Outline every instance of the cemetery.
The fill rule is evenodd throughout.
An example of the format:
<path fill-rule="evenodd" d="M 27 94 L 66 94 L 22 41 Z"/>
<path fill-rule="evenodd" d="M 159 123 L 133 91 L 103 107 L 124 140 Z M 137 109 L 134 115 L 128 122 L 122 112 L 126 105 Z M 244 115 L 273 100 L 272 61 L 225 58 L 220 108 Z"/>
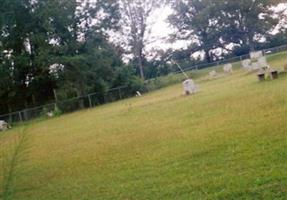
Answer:
<path fill-rule="evenodd" d="M 198 199 L 207 194 L 210 199 L 234 199 L 239 196 L 243 199 L 254 199 L 254 194 L 260 199 L 275 199 L 278 195 L 285 200 L 286 194 L 286 137 L 287 99 L 286 86 L 287 76 L 281 75 L 277 80 L 263 84 L 257 80 L 258 67 L 254 72 L 252 61 L 241 62 L 219 67 L 215 66 L 213 70 L 226 75 L 210 80 L 200 79 L 204 76 L 209 76 L 210 69 L 187 73 L 188 79 L 183 73 L 175 75 L 185 81 L 144 95 L 138 93 L 136 97 L 87 110 L 44 120 L 33 121 L 24 125 L 19 125 L 0 133 L 0 155 L 14 155 L 13 146 L 23 153 L 16 157 L 15 167 L 22 170 L 14 172 L 15 179 L 10 183 L 12 187 L 21 191 L 14 194 L 15 199 L 27 200 L 50 199 L 131 199 L 165 199 L 166 195 L 173 199 L 187 199 L 191 196 Z M 264 69 L 265 74 L 270 68 L 282 72 L 286 63 L 287 52 L 266 56 L 269 68 Z M 2 130 L 8 128 L 7 123 L 1 121 L 0 126 Z M 0 174 L 0 188 L 6 183 Z M 205 189 L 204 194 L 202 192 L 198 187 Z M 153 188 L 146 192 L 147 187 Z M 4 171 L 1 165 L 0 173 Z M 2 164 L 4 157 L 0 157 Z M 224 192 L 219 188 L 225 188 Z M 178 191 L 182 191 L 180 197 Z"/>
<path fill-rule="evenodd" d="M 152 0 L 2 0 L 0 6 L 0 200 L 287 200 L 287 0 L 174 0 L 170 1 Z"/>
<path fill-rule="evenodd" d="M 277 79 L 279 75 L 278 70 L 275 69 L 270 67 L 268 63 L 266 58 L 261 51 L 257 51 L 259 52 L 251 52 L 250 55 L 250 59 L 244 60 L 241 63 L 243 68 L 248 71 L 257 71 L 257 76 L 259 81 L 263 81 L 269 78 L 270 79 L 272 80 Z"/>

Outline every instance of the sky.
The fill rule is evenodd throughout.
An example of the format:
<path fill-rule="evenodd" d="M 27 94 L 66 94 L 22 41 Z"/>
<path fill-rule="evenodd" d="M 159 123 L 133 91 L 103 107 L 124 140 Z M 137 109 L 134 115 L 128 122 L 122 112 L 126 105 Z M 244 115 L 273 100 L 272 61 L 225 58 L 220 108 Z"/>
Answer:
<path fill-rule="evenodd" d="M 168 24 L 167 19 L 170 14 L 172 14 L 172 9 L 169 7 L 163 7 L 165 8 L 158 9 L 152 16 L 150 21 L 154 21 L 153 26 L 151 30 L 150 37 L 154 42 L 153 42 L 147 46 L 147 49 L 161 49 L 165 50 L 169 48 L 173 48 L 176 49 L 184 47 L 188 46 L 187 45 L 186 41 L 178 41 L 175 43 L 170 43 L 167 41 L 170 34 L 174 33 L 175 30 Z"/>
<path fill-rule="evenodd" d="M 167 22 L 167 18 L 171 13 L 172 15 L 172 10 L 170 7 L 166 6 L 166 7 L 159 9 L 155 12 L 151 18 L 150 23 L 153 24 L 152 32 L 150 34 L 150 38 L 155 42 L 153 42 L 147 46 L 147 50 L 152 50 L 153 48 L 157 49 L 161 49 L 165 50 L 169 48 L 173 48 L 177 49 L 187 47 L 187 45 L 186 41 L 179 41 L 175 43 L 168 43 L 167 41 L 167 37 L 174 32 L 174 30 Z M 279 12 L 284 10 L 285 8 L 285 13 L 287 16 L 287 3 L 281 3 L 275 10 Z M 286 20 L 282 19 L 280 24 L 284 26 L 287 26 L 287 24 Z M 279 31 L 274 31 L 277 32 Z"/>
<path fill-rule="evenodd" d="M 179 40 L 171 44 L 168 40 L 169 35 L 175 32 L 175 29 L 172 28 L 167 21 L 168 16 L 172 13 L 172 9 L 170 7 L 166 6 L 155 11 L 152 16 L 148 19 L 148 23 L 151 28 L 151 33 L 150 31 L 147 35 L 149 36 L 145 39 L 149 41 L 151 41 L 146 45 L 145 52 L 147 52 L 151 54 L 145 56 L 149 57 L 153 57 L 152 53 L 156 50 L 166 50 L 170 48 L 175 49 L 185 48 L 189 45 L 187 41 L 181 41 Z M 276 8 L 274 9 L 277 11 L 281 11 L 287 8 L 287 3 L 282 3 Z M 287 21 L 282 19 L 281 24 L 287 27 Z M 274 33 L 278 32 L 275 29 Z M 287 16 L 287 9 L 285 12 Z M 195 55 L 196 57 L 201 55 Z M 129 56 L 127 56 L 127 59 L 129 59 Z"/>

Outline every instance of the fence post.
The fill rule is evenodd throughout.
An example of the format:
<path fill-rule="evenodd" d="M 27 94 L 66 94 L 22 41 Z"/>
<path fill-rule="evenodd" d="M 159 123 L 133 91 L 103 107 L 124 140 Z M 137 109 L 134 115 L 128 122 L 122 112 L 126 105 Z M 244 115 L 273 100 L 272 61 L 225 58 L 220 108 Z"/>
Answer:
<path fill-rule="evenodd" d="M 89 103 L 90 108 L 92 108 L 92 104 L 91 97 L 92 96 L 88 95 Z"/>
<path fill-rule="evenodd" d="M 23 122 L 22 115 L 21 116 L 21 111 L 18 112 L 18 113 L 20 121 L 21 122 Z"/>
<path fill-rule="evenodd" d="M 8 104 L 9 116 L 9 122 L 11 125 L 13 121 L 12 114 L 12 110 L 10 106 Z"/>
<path fill-rule="evenodd" d="M 23 111 L 24 117 L 24 121 L 27 121 L 28 120 L 28 116 L 27 111 L 29 110 L 26 109 L 24 110 Z"/>
<path fill-rule="evenodd" d="M 117 89 L 119 90 L 119 95 L 120 99 L 122 99 L 121 88 Z"/>
<path fill-rule="evenodd" d="M 56 91 L 56 89 L 53 89 L 53 91 L 55 102 L 58 102 L 58 97 Z"/>

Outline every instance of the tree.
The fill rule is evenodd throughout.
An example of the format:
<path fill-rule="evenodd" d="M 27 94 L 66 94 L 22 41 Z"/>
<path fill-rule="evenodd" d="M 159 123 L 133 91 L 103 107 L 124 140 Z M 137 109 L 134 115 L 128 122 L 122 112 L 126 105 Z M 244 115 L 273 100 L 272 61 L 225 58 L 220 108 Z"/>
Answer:
<path fill-rule="evenodd" d="M 189 57 L 193 52 L 200 51 L 204 51 L 207 62 L 211 62 L 213 59 L 212 49 L 213 50 L 219 47 L 224 47 L 223 42 L 220 38 L 220 25 L 218 19 L 218 11 L 217 7 L 219 1 L 199 0 L 177 0 L 175 1 L 171 1 L 171 5 L 175 12 L 169 16 L 169 21 L 172 26 L 176 29 L 176 33 L 172 37 L 176 40 L 178 39 L 190 41 L 191 43 L 189 50 L 190 52 Z"/>
<path fill-rule="evenodd" d="M 49 84 L 40 84 L 45 78 L 45 83 L 49 82 L 48 66 L 49 52 L 50 49 L 47 38 L 49 26 L 49 18 L 43 15 L 43 11 L 44 1 L 42 0 L 33 3 L 27 0 L 15 0 L 11 1 L 2 1 L 1 6 L 2 13 L 0 14 L 1 24 L 1 50 L 2 70 L 7 72 L 5 80 L 10 83 L 10 87 L 5 87 L 6 93 L 2 98 L 9 101 L 10 108 L 12 103 L 15 108 L 24 103 L 26 106 L 32 102 L 37 92 L 49 90 Z M 41 89 L 40 86 L 44 86 Z"/>
<path fill-rule="evenodd" d="M 55 46 L 56 58 L 56 62 L 62 65 L 63 69 L 59 71 L 60 75 L 62 79 L 59 85 L 68 84 L 74 88 L 78 96 L 83 96 L 92 89 L 94 84 L 106 84 L 105 81 L 110 81 L 113 76 L 113 64 L 116 63 L 121 67 L 122 63 L 119 56 L 117 59 L 113 47 L 109 42 L 105 31 L 111 29 L 117 29 L 118 13 L 118 4 L 112 2 L 115 1 L 95 1 L 94 3 L 74 1 L 72 4 L 70 0 L 69 2 L 64 3 L 71 6 L 67 10 L 67 14 L 58 16 L 57 23 L 56 39 L 57 43 Z"/>
<path fill-rule="evenodd" d="M 151 27 L 148 23 L 148 20 L 151 16 L 154 11 L 162 5 L 164 5 L 164 1 L 152 0 L 120 0 L 121 14 L 122 14 L 121 19 L 121 24 L 122 28 L 121 33 L 122 33 L 121 38 L 121 43 L 130 50 L 125 53 L 131 53 L 136 64 L 139 70 L 140 75 L 143 80 L 145 77 L 144 72 L 144 68 L 145 56 L 144 49 L 148 42 L 147 39 L 147 35 Z"/>
<path fill-rule="evenodd" d="M 279 24 L 280 18 L 276 16 L 273 8 L 277 6 L 280 2 L 285 2 L 282 0 L 266 0 L 262 1 L 256 0 L 240 0 L 234 1 L 230 0 L 220 1 L 221 13 L 221 26 L 223 27 L 222 31 L 223 40 L 244 46 L 245 45 L 249 47 L 249 51 L 254 51 L 256 47 L 256 43 L 262 39 L 266 38 L 273 34 L 272 32 L 277 26 Z"/>
<path fill-rule="evenodd" d="M 106 31 L 110 29 L 116 29 L 118 24 L 119 14 L 118 3 L 112 0 L 100 0 L 90 3 L 89 1 L 67 0 L 39 0 L 35 1 L 27 0 L 0 0 L 0 40 L 1 38 L 0 47 L 0 96 L 1 112 L 7 112 L 6 104 L 13 105 L 12 110 L 21 109 L 25 106 L 31 106 L 35 99 L 41 104 L 46 102 L 53 97 L 53 89 L 57 87 L 61 89 L 68 85 L 70 89 L 72 86 L 77 96 L 81 96 L 91 91 L 99 90 L 113 86 L 113 82 L 116 77 L 117 73 L 123 64 L 113 45 L 108 42 Z"/>
<path fill-rule="evenodd" d="M 204 51 L 207 62 L 210 62 L 214 60 L 214 51 L 219 48 L 231 53 L 232 49 L 228 48 L 228 45 L 233 44 L 237 53 L 244 52 L 247 47 L 249 51 L 254 51 L 257 43 L 271 35 L 273 30 L 277 27 L 280 18 L 274 14 L 274 9 L 272 9 L 284 0 L 266 0 L 262 1 L 256 0 L 240 0 L 236 1 L 230 0 L 215 1 L 203 0 L 178 0 L 170 2 L 175 12 L 169 17 L 169 21 L 176 29 L 175 39 L 181 39 L 191 41 L 191 47 L 189 48 L 192 53 L 196 51 Z"/>

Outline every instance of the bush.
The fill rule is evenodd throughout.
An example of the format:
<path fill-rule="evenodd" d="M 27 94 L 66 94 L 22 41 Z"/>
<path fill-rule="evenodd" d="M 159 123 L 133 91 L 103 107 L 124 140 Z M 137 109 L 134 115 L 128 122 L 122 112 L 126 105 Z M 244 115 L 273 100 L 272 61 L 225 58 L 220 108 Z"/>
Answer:
<path fill-rule="evenodd" d="M 54 108 L 55 109 L 51 108 L 50 109 L 45 106 L 46 107 L 43 107 L 41 114 L 41 116 L 46 117 L 56 117 L 61 115 L 62 113 L 62 112 L 56 104 Z"/>
<path fill-rule="evenodd" d="M 41 112 L 41 116 L 42 116 L 46 117 L 48 112 L 49 112 L 49 110 L 46 106 L 44 107 L 43 108 Z"/>
<path fill-rule="evenodd" d="M 250 47 L 248 45 L 245 45 L 241 46 L 236 46 L 233 51 L 233 54 L 236 56 L 240 56 L 244 55 L 249 54 Z"/>
<path fill-rule="evenodd" d="M 62 115 L 62 112 L 56 104 L 53 112 L 53 116 L 56 117 Z"/>
<path fill-rule="evenodd" d="M 133 93 L 134 94 L 137 92 L 135 91 L 145 92 L 146 90 L 144 83 L 144 81 L 140 78 L 135 76 L 131 78 L 128 84 L 129 91 Z"/>

